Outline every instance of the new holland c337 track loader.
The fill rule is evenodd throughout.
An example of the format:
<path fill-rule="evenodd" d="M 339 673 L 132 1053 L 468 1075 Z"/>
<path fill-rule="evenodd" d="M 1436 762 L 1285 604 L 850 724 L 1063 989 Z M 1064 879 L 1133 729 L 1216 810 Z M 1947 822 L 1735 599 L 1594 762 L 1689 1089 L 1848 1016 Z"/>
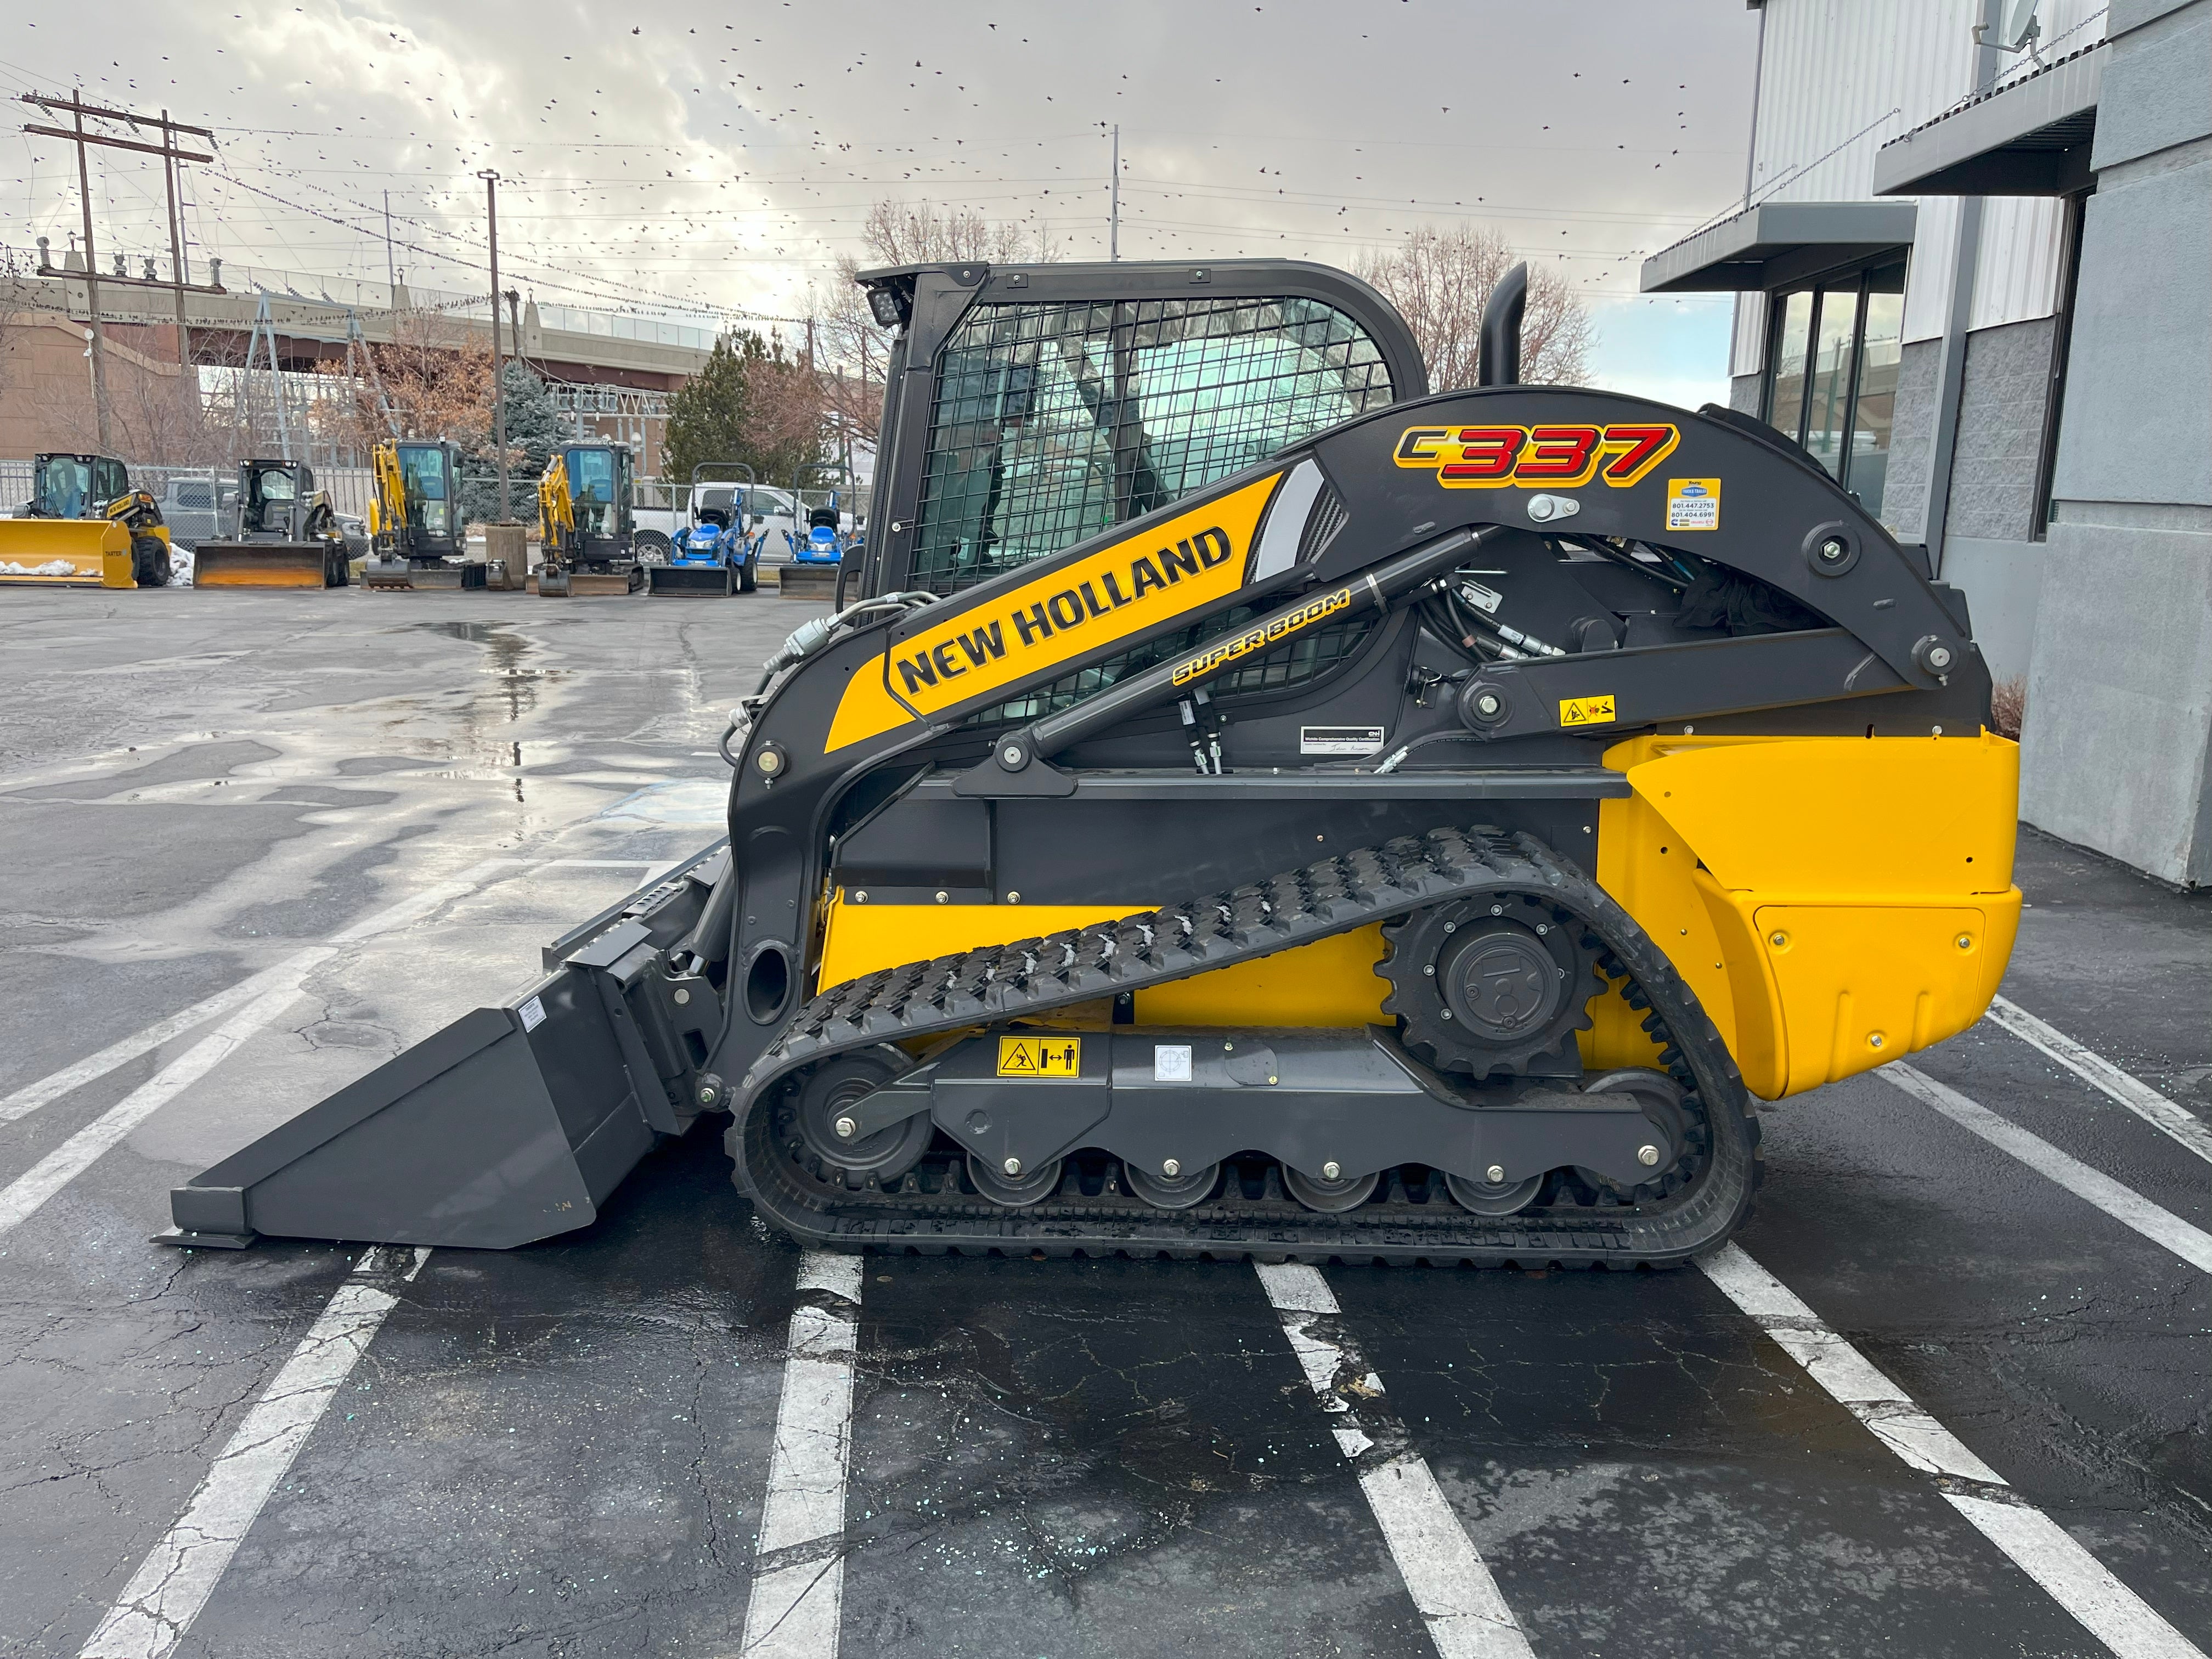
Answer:
<path fill-rule="evenodd" d="M 1989 1004 L 2014 940 L 2016 749 L 1985 729 L 1990 684 L 1964 607 L 1800 449 L 1741 415 L 1517 381 L 1520 281 L 1508 278 L 1486 320 L 1481 386 L 1433 396 L 1403 322 L 1364 284 L 1318 266 L 1257 262 L 1218 265 L 920 266 L 865 276 L 878 317 L 897 328 L 870 544 L 845 609 L 796 631 L 732 719 L 728 840 L 547 948 L 544 979 L 505 1006 L 478 1009 L 178 1189 L 173 1242 L 242 1246 L 258 1234 L 501 1248 L 581 1227 L 657 1139 L 723 1113 L 737 1186 L 764 1218 L 799 1239 L 849 1249 L 1197 1254 L 1618 1265 L 1679 1261 L 1717 1246 L 1748 1215 L 1759 1176 L 1755 1108 L 1906 1054 L 1965 1027 Z"/>

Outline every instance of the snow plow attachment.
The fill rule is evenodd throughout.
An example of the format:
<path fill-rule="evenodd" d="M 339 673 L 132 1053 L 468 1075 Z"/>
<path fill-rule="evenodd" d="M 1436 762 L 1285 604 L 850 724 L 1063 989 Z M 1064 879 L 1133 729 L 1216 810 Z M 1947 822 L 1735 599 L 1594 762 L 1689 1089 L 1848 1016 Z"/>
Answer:
<path fill-rule="evenodd" d="M 349 585 L 348 556 L 343 542 L 316 539 L 298 541 L 202 542 L 196 550 L 193 574 L 194 586 L 200 587 L 300 588 L 319 589 Z"/>
<path fill-rule="evenodd" d="M 676 947 L 701 926 L 708 892 L 728 860 L 713 848 L 684 868 L 644 888 L 545 949 L 548 977 L 505 1006 L 477 1009 L 172 1191 L 173 1230 L 158 1241 L 181 1246 L 243 1249 L 259 1235 L 507 1249 L 592 1224 L 608 1195 L 661 1134 L 681 1134 L 700 1109 L 721 1104 L 721 1085 L 698 1068 L 718 1032 L 720 1003 L 707 987 L 675 967 Z"/>
<path fill-rule="evenodd" d="M 103 519 L 72 520 L 25 518 L 0 520 L 0 584 L 82 587 L 131 588 L 136 583 L 131 532 L 125 525 Z"/>

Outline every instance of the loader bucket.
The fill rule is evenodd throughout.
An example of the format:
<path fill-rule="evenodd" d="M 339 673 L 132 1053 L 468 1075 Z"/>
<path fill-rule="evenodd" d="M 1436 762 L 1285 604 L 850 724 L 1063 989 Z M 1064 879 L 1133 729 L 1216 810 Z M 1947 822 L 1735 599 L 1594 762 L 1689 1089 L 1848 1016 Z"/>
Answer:
<path fill-rule="evenodd" d="M 296 588 L 319 589 L 348 585 L 348 559 L 343 544 L 313 541 L 289 542 L 278 541 L 230 542 L 201 542 L 195 553 L 193 583 L 198 587 Z"/>
<path fill-rule="evenodd" d="M 671 563 L 653 567 L 649 573 L 648 594 L 653 597 L 724 597 L 737 592 L 736 574 L 726 566 Z"/>
<path fill-rule="evenodd" d="M 173 1229 L 161 1243 L 241 1249 L 260 1235 L 483 1249 L 511 1249 L 592 1224 L 606 1198 L 662 1133 L 680 1133 L 697 1111 L 698 1079 L 679 1057 L 710 1036 L 718 1004 L 694 989 L 677 1003 L 664 970 L 664 951 L 694 925 L 721 864 L 694 865 L 644 890 L 547 950 L 552 972 L 527 994 L 500 1007 L 476 1009 L 172 1191 Z"/>
<path fill-rule="evenodd" d="M 548 577 L 542 569 L 532 576 L 532 589 L 544 597 L 623 597 L 636 592 L 646 583 L 645 568 L 635 565 L 628 570 L 607 571 L 573 569 Z"/>
<path fill-rule="evenodd" d="M 783 597 L 817 602 L 829 602 L 835 597 L 840 566 L 834 564 L 805 564 L 794 562 L 781 566 L 778 577 L 779 587 Z"/>
<path fill-rule="evenodd" d="M 0 584 L 15 585 L 129 588 L 136 586 L 130 531 L 121 524 L 102 520 L 0 519 Z"/>

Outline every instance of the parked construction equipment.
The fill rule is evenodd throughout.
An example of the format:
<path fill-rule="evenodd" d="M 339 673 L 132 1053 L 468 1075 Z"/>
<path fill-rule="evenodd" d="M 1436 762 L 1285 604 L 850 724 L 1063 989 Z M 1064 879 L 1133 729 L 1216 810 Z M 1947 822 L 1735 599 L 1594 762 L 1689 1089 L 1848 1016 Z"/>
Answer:
<path fill-rule="evenodd" d="M 240 463 L 228 538 L 199 542 L 194 552 L 193 581 L 195 587 L 323 588 L 348 585 L 349 556 L 342 527 L 325 495 L 316 489 L 312 468 L 301 464 L 264 459 Z"/>
<path fill-rule="evenodd" d="M 805 510 L 805 526 L 785 532 L 790 561 L 778 570 L 780 590 L 784 597 L 814 601 L 831 599 L 839 591 L 841 567 L 850 543 L 842 532 L 839 489 L 833 485 L 826 501 Z M 827 474 L 842 483 L 845 475 L 842 466 L 817 465 L 800 467 L 793 477 L 792 493 L 794 501 L 804 502 L 802 486 L 809 475 Z"/>
<path fill-rule="evenodd" d="M 1902 1057 L 1972 1024 L 1993 996 L 2015 933 L 2016 747 L 1987 731 L 1990 682 L 1964 606 L 1801 449 L 1739 413 L 1517 381 L 1522 271 L 1492 299 L 1478 388 L 1431 396 L 1409 331 L 1365 284 L 1310 264 L 1252 263 L 909 266 L 865 274 L 876 314 L 896 320 L 871 537 L 854 604 L 796 629 L 731 719 L 728 838 L 554 943 L 526 994 L 470 1014 L 176 1190 L 173 1242 L 241 1245 L 258 1234 L 504 1248 L 583 1226 L 656 1138 L 723 1112 L 736 1185 L 763 1221 L 830 1248 L 1632 1266 L 1712 1251 L 1748 1216 L 1759 1176 L 1754 1108 Z"/>
<path fill-rule="evenodd" d="M 543 560 L 533 580 L 536 592 L 547 597 L 624 595 L 638 591 L 647 578 L 635 552 L 632 459 L 626 445 L 571 445 L 553 459 L 541 479 L 538 494 Z"/>
<path fill-rule="evenodd" d="M 487 566 L 466 562 L 465 526 L 459 502 L 458 451 L 451 441 L 384 440 L 375 445 L 371 459 L 374 491 L 368 519 L 372 547 L 363 564 L 363 586 L 376 590 L 480 588 L 487 584 Z"/>
<path fill-rule="evenodd" d="M 167 586 L 172 575 L 168 533 L 153 495 L 131 486 L 125 462 L 111 457 L 76 453 L 40 453 L 34 458 L 33 497 L 0 523 L 0 585 L 119 587 Z"/>
<path fill-rule="evenodd" d="M 657 597 L 718 597 L 757 591 L 759 547 L 748 520 L 749 502 L 757 485 L 753 468 L 742 463 L 702 463 L 694 466 L 689 494 L 689 524 L 675 534 L 665 562 L 648 567 L 648 594 Z M 709 473 L 728 475 L 712 483 L 706 481 Z"/>

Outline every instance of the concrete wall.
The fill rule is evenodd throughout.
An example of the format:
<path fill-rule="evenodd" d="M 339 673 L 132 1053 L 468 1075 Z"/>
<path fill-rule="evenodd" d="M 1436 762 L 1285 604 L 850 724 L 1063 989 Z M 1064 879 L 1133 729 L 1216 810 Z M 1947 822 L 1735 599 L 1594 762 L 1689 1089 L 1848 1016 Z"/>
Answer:
<path fill-rule="evenodd" d="M 2035 537 L 2040 513 L 2035 493 L 2048 403 L 2055 318 L 2045 318 L 1974 332 L 1967 337 L 1946 535 L 1986 539 L 2027 540 Z"/>
<path fill-rule="evenodd" d="M 1756 374 L 1732 376 L 1729 385 L 1729 406 L 1736 411 L 1757 416 L 1760 410 L 1762 393 L 1762 376 Z"/>
<path fill-rule="evenodd" d="M 2197 885 L 2212 877 L 2212 0 L 2135 0 L 2113 5 L 2111 45 L 2094 154 L 2099 191 L 2088 204 L 2041 608 L 2036 629 L 2024 741 L 2023 816 L 2051 832 L 2112 854 L 2168 881 Z"/>
<path fill-rule="evenodd" d="M 1941 362 L 1941 342 L 1915 341 L 1902 346 L 1881 519 L 1901 542 L 1914 543 L 1925 541 L 1931 452 L 1935 436 L 1936 394 Z"/>

